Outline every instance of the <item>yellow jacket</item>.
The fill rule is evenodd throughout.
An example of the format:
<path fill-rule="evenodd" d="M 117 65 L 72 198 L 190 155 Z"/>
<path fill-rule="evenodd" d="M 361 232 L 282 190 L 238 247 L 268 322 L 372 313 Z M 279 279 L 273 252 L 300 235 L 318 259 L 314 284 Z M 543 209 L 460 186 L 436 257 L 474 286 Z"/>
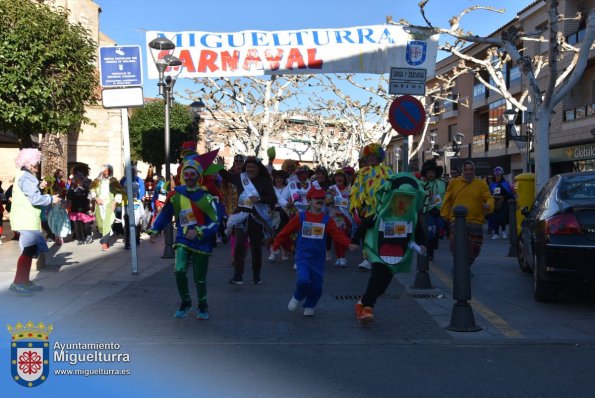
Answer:
<path fill-rule="evenodd" d="M 450 221 L 454 220 L 454 208 L 461 205 L 467 208 L 468 212 L 466 219 L 468 223 L 484 224 L 485 214 L 493 212 L 494 201 L 486 182 L 480 179 L 475 179 L 469 183 L 461 176 L 454 179 L 449 182 L 446 193 L 440 213 L 442 217 Z M 488 209 L 484 208 L 484 204 L 489 205 Z"/>

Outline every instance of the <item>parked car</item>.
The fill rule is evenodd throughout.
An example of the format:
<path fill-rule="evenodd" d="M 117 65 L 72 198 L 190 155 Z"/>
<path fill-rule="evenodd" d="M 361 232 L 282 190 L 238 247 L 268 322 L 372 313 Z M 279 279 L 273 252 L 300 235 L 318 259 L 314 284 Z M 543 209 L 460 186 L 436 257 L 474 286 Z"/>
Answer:
<path fill-rule="evenodd" d="M 564 284 L 575 283 L 595 283 L 595 171 L 560 174 L 551 178 L 537 195 L 530 209 L 525 208 L 520 211 L 525 215 L 518 238 L 518 260 L 520 268 L 525 272 L 533 273 L 533 293 L 536 300 L 542 302 L 556 301 L 559 288 Z"/>

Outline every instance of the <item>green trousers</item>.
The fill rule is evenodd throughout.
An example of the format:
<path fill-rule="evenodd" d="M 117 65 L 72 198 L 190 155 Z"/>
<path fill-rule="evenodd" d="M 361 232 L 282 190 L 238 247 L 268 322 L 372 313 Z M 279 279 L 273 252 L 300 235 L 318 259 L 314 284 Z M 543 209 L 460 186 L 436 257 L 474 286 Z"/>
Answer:
<path fill-rule="evenodd" d="M 198 304 L 199 308 L 206 309 L 207 305 L 207 295 L 206 280 L 209 256 L 205 254 L 197 253 L 191 251 L 183 247 L 178 246 L 175 250 L 175 277 L 178 291 L 182 301 L 187 302 L 191 302 L 188 286 L 187 274 L 189 261 L 192 261 L 193 277 L 197 291 Z"/>

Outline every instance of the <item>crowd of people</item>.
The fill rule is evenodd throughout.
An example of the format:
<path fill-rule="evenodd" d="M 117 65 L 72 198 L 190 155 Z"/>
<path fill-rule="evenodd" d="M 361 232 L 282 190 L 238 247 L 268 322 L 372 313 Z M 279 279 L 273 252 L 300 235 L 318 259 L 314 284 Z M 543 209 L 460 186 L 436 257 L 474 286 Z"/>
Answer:
<path fill-rule="evenodd" d="M 348 165 L 330 171 L 321 165 L 311 168 L 294 160 L 285 160 L 278 170 L 254 156 L 234 155 L 232 167 L 226 170 L 216 151 L 198 155 L 195 142 L 183 143 L 181 159 L 176 175 L 168 182 L 158 177 L 145 181 L 133 170 L 134 218 L 137 224 L 136 245 L 140 244 L 141 229 L 147 232 L 153 243 L 167 225 L 175 220 L 175 280 L 181 302 L 174 316 L 184 318 L 193 307 L 186 276 L 191 264 L 197 293 L 197 319 L 209 319 L 206 283 L 209 258 L 216 244 L 230 242 L 233 271 L 229 284 L 243 285 L 247 251 L 251 254 L 252 284 L 263 284 L 263 259 L 267 250 L 270 262 L 290 260 L 297 274 L 295 288 L 287 307 L 293 311 L 302 305 L 305 316 L 313 316 L 322 292 L 326 263 L 333 260 L 336 267 L 347 268 L 346 250 L 361 251 L 363 259 L 357 267 L 370 273 L 367 289 L 355 306 L 355 317 L 364 324 L 374 319 L 375 300 L 385 292 L 396 272 L 409 272 L 414 253 L 427 256 L 431 262 L 441 239 L 450 236 L 452 249 L 453 208 L 461 204 L 468 208 L 467 222 L 470 247 L 469 267 L 479 254 L 483 240 L 483 225 L 486 220 L 495 238 L 506 237 L 507 200 L 515 194 L 503 177 L 503 168 L 496 167 L 492 181 L 487 182 L 475 177 L 475 165 L 470 161 L 463 162 L 462 176 L 452 176 L 448 182 L 443 177 L 443 170 L 433 158 L 425 162 L 418 173 L 395 173 L 384 163 L 385 153 L 381 145 L 373 143 L 362 148 L 358 171 Z M 60 170 L 38 181 L 39 151 L 35 149 L 20 150 L 16 165 L 20 170 L 11 189 L 12 198 L 0 191 L 2 200 L 10 214 L 12 230 L 17 234 L 22 253 L 18 260 L 15 278 L 9 290 L 26 295 L 44 289 L 29 280 L 32 259 L 48 249 L 47 240 L 59 245 L 69 236 L 80 245 L 91 245 L 97 238 L 101 250 L 108 250 L 113 243 L 115 234 L 124 234 L 125 249 L 130 247 L 131 238 L 126 227 L 130 218 L 125 207 L 129 199 L 124 188 L 126 181 L 114 178 L 112 166 L 105 164 L 95 180 L 88 178 L 88 169 L 73 169 L 67 179 Z"/>

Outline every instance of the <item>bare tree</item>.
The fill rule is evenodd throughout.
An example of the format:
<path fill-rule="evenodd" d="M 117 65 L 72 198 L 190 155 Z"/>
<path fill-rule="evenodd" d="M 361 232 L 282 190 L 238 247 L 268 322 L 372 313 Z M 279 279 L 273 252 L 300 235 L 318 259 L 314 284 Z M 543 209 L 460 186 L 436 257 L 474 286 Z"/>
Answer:
<path fill-rule="evenodd" d="M 503 12 L 492 7 L 478 6 L 469 7 L 450 20 L 450 28 L 434 27 L 425 15 L 425 7 L 429 0 L 419 2 L 420 9 L 427 26 L 418 28 L 428 29 L 434 33 L 448 34 L 455 39 L 455 43 L 443 45 L 440 49 L 450 52 L 462 60 L 461 66 L 471 72 L 489 89 L 500 93 L 506 101 L 508 108 L 531 111 L 533 122 L 536 174 L 536 189 L 542 188 L 550 177 L 549 158 L 549 127 L 554 109 L 578 82 L 585 71 L 595 36 L 595 9 L 582 12 L 572 18 L 567 18 L 558 11 L 559 0 L 544 0 L 548 10 L 548 26 L 546 30 L 539 30 L 532 32 L 523 32 L 515 25 L 503 31 L 500 37 L 481 37 L 465 31 L 460 27 L 461 18 L 473 11 L 482 10 Z M 525 91 L 517 99 L 508 91 L 503 73 L 503 66 L 509 61 L 518 66 L 529 82 Z M 559 23 L 571 19 L 582 20 L 585 24 L 585 32 L 581 42 L 575 46 L 565 42 L 564 35 L 559 30 Z M 534 56 L 525 55 L 525 44 L 532 41 L 548 42 L 548 57 Z M 469 43 L 478 43 L 490 46 L 484 59 L 476 58 L 465 51 L 463 47 Z M 492 82 L 482 77 L 481 71 L 487 71 Z M 402 20 L 397 24 L 411 26 L 409 22 Z M 542 76 L 545 83 L 541 85 L 539 80 Z M 388 16 L 387 23 L 395 23 Z M 548 33 L 548 39 L 544 38 L 544 33 Z"/>
<path fill-rule="evenodd" d="M 199 96 L 206 105 L 206 109 L 225 134 L 220 134 L 216 137 L 218 141 L 232 147 L 245 149 L 245 153 L 252 154 L 264 158 L 271 138 L 284 129 L 284 122 L 281 113 L 281 106 L 284 101 L 297 95 L 300 91 L 300 85 L 310 77 L 306 76 L 294 75 L 281 76 L 273 75 L 269 78 L 248 77 L 242 78 L 227 78 L 229 77 L 196 79 L 196 83 L 202 86 L 198 92 L 186 91 L 187 99 L 194 100 Z"/>

